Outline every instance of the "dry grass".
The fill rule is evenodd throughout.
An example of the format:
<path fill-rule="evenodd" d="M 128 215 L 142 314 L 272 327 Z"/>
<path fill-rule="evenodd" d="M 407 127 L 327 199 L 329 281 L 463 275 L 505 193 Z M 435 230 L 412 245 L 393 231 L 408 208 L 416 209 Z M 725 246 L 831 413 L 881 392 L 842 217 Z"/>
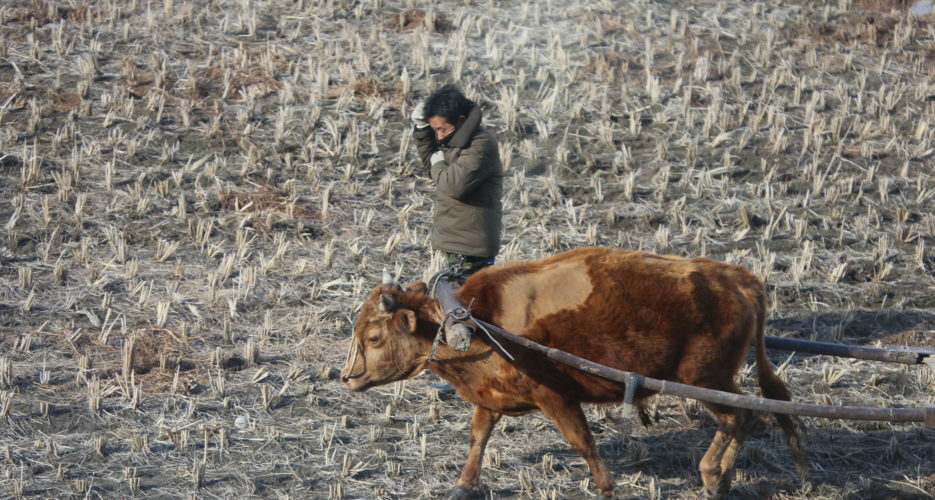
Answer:
<path fill-rule="evenodd" d="M 770 334 L 861 344 L 935 345 L 935 181 L 935 19 L 909 16 L 902 1 L 682 2 L 444 2 L 423 6 L 407 1 L 318 2 L 285 0 L 113 2 L 14 0 L 0 7 L 0 491 L 7 497 L 214 497 L 406 498 L 438 496 L 455 482 L 467 445 L 470 406 L 434 393 L 425 378 L 351 395 L 335 379 L 357 306 L 386 266 L 402 281 L 422 280 L 442 264 L 428 245 L 431 185 L 413 150 L 407 117 L 417 97 L 453 79 L 481 103 L 508 166 L 504 258 L 532 258 L 591 243 L 721 259 L 749 266 L 770 282 Z M 753 435 L 740 460 L 734 498 L 931 498 L 935 477 L 932 431 L 914 425 L 808 420 L 813 475 L 800 483 L 776 434 L 764 427 Z M 696 403 L 660 397 L 652 428 L 635 428 L 618 407 L 589 407 L 593 430 L 624 497 L 693 499 L 699 483 L 695 465 L 713 433 L 713 422 Z M 505 419 L 490 443 L 484 476 L 491 498 L 578 498 L 593 490 L 586 468 L 544 416 Z M 921 368 L 773 353 L 772 358 L 800 401 L 875 406 L 932 406 L 935 376 Z M 740 383 L 753 393 L 749 368 Z"/>
<path fill-rule="evenodd" d="M 444 13 L 435 11 L 426 12 L 425 10 L 418 8 L 409 8 L 405 10 L 394 14 L 385 21 L 385 27 L 403 32 L 412 31 L 418 29 L 425 29 L 429 31 L 443 34 L 452 31 L 455 27 Z"/>

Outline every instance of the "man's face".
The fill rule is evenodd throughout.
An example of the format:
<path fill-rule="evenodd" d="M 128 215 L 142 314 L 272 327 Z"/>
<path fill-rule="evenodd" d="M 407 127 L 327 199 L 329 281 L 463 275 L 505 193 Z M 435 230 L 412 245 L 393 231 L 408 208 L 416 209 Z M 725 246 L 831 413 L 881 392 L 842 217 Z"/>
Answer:
<path fill-rule="evenodd" d="M 445 118 L 441 116 L 433 116 L 428 118 L 428 122 L 434 131 L 435 131 L 437 140 L 441 141 L 445 139 L 457 130 L 458 127 L 463 124 L 466 118 L 463 115 L 459 117 L 456 124 L 452 124 Z"/>

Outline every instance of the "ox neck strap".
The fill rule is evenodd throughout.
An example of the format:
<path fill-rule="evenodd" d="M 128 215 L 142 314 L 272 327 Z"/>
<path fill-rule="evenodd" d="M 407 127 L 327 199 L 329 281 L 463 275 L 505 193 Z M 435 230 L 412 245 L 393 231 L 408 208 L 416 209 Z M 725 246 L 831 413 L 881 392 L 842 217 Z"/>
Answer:
<path fill-rule="evenodd" d="M 444 321 L 442 321 L 439 326 L 438 330 L 435 336 L 428 358 L 428 362 L 432 362 L 435 361 L 435 355 L 437 348 L 439 344 L 444 331 Z"/>

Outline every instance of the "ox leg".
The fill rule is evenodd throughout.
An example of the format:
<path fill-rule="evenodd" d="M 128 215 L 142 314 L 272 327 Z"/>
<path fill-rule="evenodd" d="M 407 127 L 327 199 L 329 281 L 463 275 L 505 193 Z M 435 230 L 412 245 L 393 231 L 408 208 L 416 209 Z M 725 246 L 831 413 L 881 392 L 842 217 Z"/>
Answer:
<path fill-rule="evenodd" d="M 748 410 L 738 409 L 732 429 L 731 440 L 721 459 L 720 465 L 723 476 L 722 481 L 722 485 L 725 489 L 729 488 L 737 458 L 741 449 L 747 433 L 747 428 L 751 415 Z"/>
<path fill-rule="evenodd" d="M 706 498 L 723 498 L 729 490 L 733 469 L 744 439 L 746 431 L 746 422 L 749 414 L 748 410 L 736 410 L 715 405 L 708 406 L 714 412 L 719 424 L 717 432 L 699 465 Z"/>
<path fill-rule="evenodd" d="M 612 497 L 614 490 L 614 481 L 597 452 L 595 440 L 589 428 L 587 420 L 579 404 L 574 404 L 558 406 L 540 405 L 540 408 L 553 420 L 573 449 L 583 457 L 587 463 L 600 493 L 606 497 Z"/>
<path fill-rule="evenodd" d="M 502 414 L 488 410 L 479 406 L 475 406 L 471 423 L 470 447 L 467 459 L 454 490 L 449 498 L 465 498 L 470 497 L 471 492 L 478 486 L 484 451 L 492 431 Z"/>

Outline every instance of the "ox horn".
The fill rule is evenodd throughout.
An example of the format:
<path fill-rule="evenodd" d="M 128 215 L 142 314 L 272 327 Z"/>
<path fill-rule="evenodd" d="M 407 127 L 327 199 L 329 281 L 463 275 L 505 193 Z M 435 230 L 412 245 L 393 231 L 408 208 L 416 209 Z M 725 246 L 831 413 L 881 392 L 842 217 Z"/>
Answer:
<path fill-rule="evenodd" d="M 382 284 L 385 285 L 389 285 L 393 284 L 392 278 L 390 273 L 389 272 L 385 266 L 382 271 Z"/>
<path fill-rule="evenodd" d="M 390 313 L 394 311 L 398 306 L 398 302 L 395 296 L 391 295 L 381 294 L 379 308 L 380 312 L 385 313 Z"/>

